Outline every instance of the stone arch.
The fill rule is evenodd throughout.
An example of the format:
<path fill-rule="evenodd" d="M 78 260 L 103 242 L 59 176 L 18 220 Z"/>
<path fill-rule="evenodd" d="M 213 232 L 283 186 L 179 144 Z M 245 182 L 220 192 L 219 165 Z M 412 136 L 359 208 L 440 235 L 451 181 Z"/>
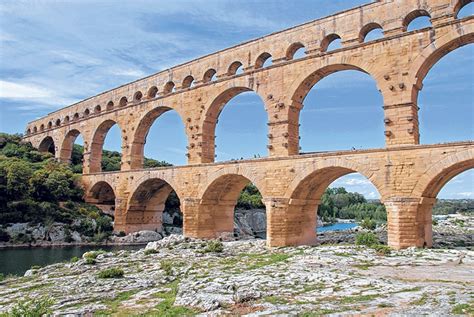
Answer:
<path fill-rule="evenodd" d="M 112 110 L 114 108 L 114 104 L 113 101 L 109 101 L 106 106 L 106 110 Z"/>
<path fill-rule="evenodd" d="M 150 87 L 147 94 L 148 98 L 153 99 L 151 98 L 155 98 L 158 92 L 158 88 L 155 86 L 151 86 L 153 87 Z"/>
<path fill-rule="evenodd" d="M 175 189 L 166 180 L 156 177 L 151 177 L 141 182 L 134 190 L 133 190 L 127 205 L 125 232 L 132 232 L 142 230 L 162 231 L 162 215 L 165 207 L 165 203 L 168 197 Z M 175 191 L 178 196 L 179 199 L 179 194 Z"/>
<path fill-rule="evenodd" d="M 216 70 L 212 68 L 206 71 L 203 76 L 203 83 L 207 83 L 212 81 L 213 78 L 216 74 Z"/>
<path fill-rule="evenodd" d="M 321 46 L 320 48 L 321 52 L 327 52 L 330 45 L 330 44 L 336 40 L 342 40 L 340 36 L 337 34 L 333 33 L 328 35 L 321 41 Z"/>
<path fill-rule="evenodd" d="M 26 135 L 30 135 L 31 133 L 31 128 L 28 128 L 26 131 Z"/>
<path fill-rule="evenodd" d="M 183 123 L 185 127 L 185 123 L 180 113 L 174 109 L 170 107 L 161 106 L 153 109 L 147 113 L 141 118 L 135 131 L 134 137 L 133 141 L 131 145 L 131 169 L 138 169 L 143 168 L 144 158 L 144 149 L 146 141 L 147 136 L 154 122 L 163 114 L 168 111 L 173 110 L 177 112 Z M 185 133 L 187 135 L 186 130 Z"/>
<path fill-rule="evenodd" d="M 254 68 L 257 69 L 263 68 L 264 64 L 270 59 L 272 58 L 272 55 L 270 53 L 266 52 L 265 52 L 261 54 L 257 57 L 257 58 L 255 62 Z"/>
<path fill-rule="evenodd" d="M 305 48 L 304 44 L 300 43 L 302 42 L 297 42 L 290 45 L 287 50 L 285 56 L 287 60 L 291 60 L 294 59 L 294 56 L 296 52 L 300 49 Z"/>
<path fill-rule="evenodd" d="M 96 105 L 94 109 L 94 113 L 98 114 L 98 112 L 99 114 L 102 110 L 100 105 Z"/>
<path fill-rule="evenodd" d="M 254 91 L 257 95 L 259 94 L 250 88 L 241 86 L 242 87 L 232 87 L 220 92 L 216 97 L 212 98 L 212 102 L 207 108 L 204 119 L 202 129 L 202 134 L 203 138 L 202 143 L 202 162 L 204 163 L 214 162 L 215 154 L 215 132 L 218 119 L 220 114 L 226 105 L 231 99 L 244 92 Z M 263 104 L 265 99 L 260 96 Z"/>
<path fill-rule="evenodd" d="M 186 76 L 183 80 L 182 85 L 182 89 L 189 88 L 193 85 L 194 81 L 194 77 L 191 75 Z"/>
<path fill-rule="evenodd" d="M 417 197 L 435 198 L 439 192 L 452 178 L 465 171 L 474 168 L 474 149 L 469 149 L 449 156 L 437 162 L 427 169 L 418 180 L 413 191 L 413 195 Z"/>
<path fill-rule="evenodd" d="M 91 145 L 90 146 L 90 152 L 89 173 L 96 173 L 101 172 L 102 168 L 101 166 L 102 160 L 102 155 L 104 142 L 107 134 L 110 129 L 116 124 L 118 125 L 121 132 L 122 130 L 119 124 L 115 120 L 108 120 L 104 121 L 98 126 L 94 132 Z M 122 145 L 123 143 L 123 136 L 122 134 Z M 123 159 L 123 153 L 122 155 L 122 161 Z"/>
<path fill-rule="evenodd" d="M 68 163 L 70 162 L 73 149 L 75 141 L 80 134 L 81 134 L 79 130 L 75 129 L 68 131 L 61 145 L 59 160 L 62 162 Z M 84 144 L 84 151 L 86 151 L 86 144 Z"/>
<path fill-rule="evenodd" d="M 142 92 L 141 91 L 137 91 L 137 93 L 136 91 L 133 97 L 133 100 L 136 102 L 140 102 L 143 96 Z"/>
<path fill-rule="evenodd" d="M 175 85 L 173 81 L 170 81 L 166 83 L 163 90 L 163 94 L 169 94 L 173 92 L 175 87 Z"/>
<path fill-rule="evenodd" d="M 44 124 L 41 124 L 40 127 L 40 131 L 44 131 L 45 129 L 45 128 Z"/>
<path fill-rule="evenodd" d="M 79 117 L 79 113 L 76 112 L 73 116 L 73 120 L 75 121 L 79 120 L 80 116 Z"/>
<path fill-rule="evenodd" d="M 60 119 L 56 119 L 55 124 L 56 127 L 59 127 L 61 124 L 61 120 Z"/>
<path fill-rule="evenodd" d="M 47 125 L 48 130 L 49 129 L 52 129 L 53 125 L 52 121 L 49 121 Z"/>
<path fill-rule="evenodd" d="M 38 151 L 43 152 L 49 152 L 54 155 L 56 151 L 56 148 L 54 140 L 51 136 L 45 136 L 47 137 L 43 138 L 38 147 Z"/>
<path fill-rule="evenodd" d="M 37 126 L 34 126 L 33 131 L 33 133 L 37 133 L 38 131 L 38 130 Z"/>
<path fill-rule="evenodd" d="M 457 20 L 459 12 L 468 4 L 474 2 L 474 0 L 459 0 L 454 7 L 454 16 Z"/>
<path fill-rule="evenodd" d="M 222 173 L 217 177 L 213 177 L 211 182 L 206 185 L 202 194 L 199 206 L 199 217 L 207 220 L 200 223 L 199 228 L 199 233 L 202 238 L 216 238 L 223 235 L 233 234 L 234 230 L 234 210 L 241 192 L 247 184 L 252 183 L 252 178 L 244 176 L 239 172 L 226 174 Z M 263 201 L 265 200 L 262 189 L 255 181 L 254 183 L 262 195 Z"/>
<path fill-rule="evenodd" d="M 119 107 L 124 107 L 128 104 L 128 100 L 127 97 L 123 96 L 120 100 L 119 103 Z"/>
<path fill-rule="evenodd" d="M 430 14 L 427 10 L 423 9 L 417 9 L 410 12 L 410 13 L 406 15 L 402 23 L 402 25 L 403 31 L 407 31 L 408 27 L 409 26 L 411 22 L 420 17 L 429 17 L 431 20 L 431 16 Z"/>
<path fill-rule="evenodd" d="M 360 31 L 359 34 L 359 41 L 360 43 L 364 43 L 367 35 L 372 31 L 377 29 L 381 29 L 383 32 L 383 27 L 379 24 L 374 22 L 366 24 Z"/>
<path fill-rule="evenodd" d="M 110 215 L 114 215 L 115 209 L 115 202 L 116 196 L 113 188 L 108 182 L 104 181 L 99 181 L 93 185 L 87 193 L 86 198 L 87 202 L 95 205 L 105 213 Z"/>
<path fill-rule="evenodd" d="M 87 107 L 84 112 L 84 117 L 88 117 L 90 115 L 90 111 Z"/>
<path fill-rule="evenodd" d="M 66 117 L 65 115 L 64 122 L 65 123 L 67 123 L 65 124 L 69 123 L 70 119 L 71 118 L 67 115 Z"/>
<path fill-rule="evenodd" d="M 232 76 L 232 75 L 236 75 L 239 68 L 243 66 L 243 64 L 239 61 L 234 61 L 234 62 L 230 64 L 229 69 L 228 67 L 227 75 Z"/>
<path fill-rule="evenodd" d="M 412 63 L 411 69 L 410 73 L 415 77 L 410 80 L 413 84 L 412 91 L 412 102 L 417 103 L 419 91 L 423 88 L 423 81 L 430 70 L 434 65 L 446 55 L 456 49 L 466 45 L 474 43 L 474 27 L 468 26 L 469 27 L 452 30 L 447 34 L 434 41 L 433 43 L 425 48 Z"/>

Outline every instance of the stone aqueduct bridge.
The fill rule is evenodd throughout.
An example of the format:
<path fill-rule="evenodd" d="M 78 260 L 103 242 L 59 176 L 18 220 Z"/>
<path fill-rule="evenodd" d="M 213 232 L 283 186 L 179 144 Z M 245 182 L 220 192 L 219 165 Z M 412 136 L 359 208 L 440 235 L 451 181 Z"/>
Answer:
<path fill-rule="evenodd" d="M 439 191 L 452 177 L 474 166 L 474 143 L 470 141 L 437 145 L 419 145 L 419 137 L 417 97 L 426 74 L 435 63 L 450 51 L 474 41 L 474 17 L 457 19 L 458 10 L 473 0 L 383 0 L 349 10 L 254 40 L 217 52 L 103 93 L 52 113 L 28 124 L 25 139 L 41 150 L 54 149 L 58 160 L 68 162 L 76 136 L 81 134 L 85 142 L 83 179 L 87 201 L 101 205 L 115 205 L 115 230 L 160 229 L 164 201 L 173 189 L 178 194 L 184 216 L 184 234 L 192 237 L 213 238 L 224 232 L 233 231 L 233 210 L 240 191 L 250 180 L 260 189 L 267 211 L 267 243 L 271 246 L 309 244 L 315 242 L 316 210 L 323 192 L 332 181 L 345 174 L 358 172 L 365 176 L 376 186 L 387 209 L 389 244 L 396 248 L 432 245 L 431 210 Z M 358 70 L 372 75 L 383 97 L 386 149 L 306 154 L 299 155 L 299 116 L 306 94 L 318 81 L 332 73 L 343 70 Z M 255 91 L 264 102 L 268 117 L 268 158 L 214 164 L 215 128 L 219 114 L 230 99 L 244 91 Z M 146 135 L 154 120 L 170 109 L 177 111 L 184 123 L 188 140 L 188 165 L 146 170 L 142 169 Z M 107 131 L 116 123 L 122 132 L 122 154 L 121 171 L 105 173 L 101 172 L 102 147 Z M 432 27 L 408 32 L 407 25 L 418 16 L 430 16 Z M 383 38 L 366 43 L 364 35 L 376 28 L 383 28 Z M 329 44 L 340 37 L 343 48 L 327 52 Z M 293 59 L 295 51 L 303 47 L 306 53 L 303 58 Z M 262 67 L 267 58 L 272 58 L 272 66 Z M 242 66 L 243 73 L 235 72 Z"/>

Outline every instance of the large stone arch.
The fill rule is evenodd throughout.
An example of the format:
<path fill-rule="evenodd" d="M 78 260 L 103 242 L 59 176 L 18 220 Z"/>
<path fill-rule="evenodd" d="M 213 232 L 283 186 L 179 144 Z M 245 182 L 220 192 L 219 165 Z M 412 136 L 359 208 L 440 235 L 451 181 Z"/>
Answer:
<path fill-rule="evenodd" d="M 238 85 L 240 86 L 226 87 L 220 90 L 215 96 L 210 99 L 211 101 L 207 107 L 205 107 L 205 114 L 203 120 L 201 132 L 202 132 L 202 140 L 201 145 L 202 149 L 201 156 L 202 156 L 201 163 L 209 163 L 214 162 L 215 154 L 215 131 L 219 116 L 226 105 L 231 99 L 244 92 L 255 92 L 261 99 L 267 113 L 268 115 L 267 107 L 265 103 L 265 99 L 260 95 L 258 91 L 254 90 L 253 87 L 244 85 Z"/>
<path fill-rule="evenodd" d="M 116 124 L 119 128 L 121 132 L 121 143 L 123 148 L 125 142 L 123 136 L 123 131 L 118 122 L 111 119 L 107 119 L 99 124 L 95 130 L 93 134 L 92 141 L 90 146 L 89 167 L 89 173 L 98 173 L 102 171 L 101 163 L 102 159 L 103 147 L 106 136 L 110 129 Z M 123 150 L 122 152 L 122 164 L 123 162 Z"/>
<path fill-rule="evenodd" d="M 256 181 L 252 181 L 253 177 L 247 177 L 249 173 L 233 173 L 229 171 L 231 173 L 216 173 L 207 183 L 203 188 L 204 190 L 201 195 L 198 212 L 199 222 L 199 233 L 201 238 L 216 238 L 223 235 L 233 234 L 234 228 L 234 210 L 241 192 L 248 183 L 254 183 L 262 195 L 262 200 L 265 201 L 264 188 L 260 182 Z"/>
<path fill-rule="evenodd" d="M 127 204 L 127 210 L 125 216 L 125 232 L 132 232 L 144 230 L 162 231 L 162 215 L 165 208 L 165 203 L 168 197 L 174 189 L 168 182 L 161 178 L 157 177 L 150 177 L 137 184 L 139 185 L 132 191 Z M 178 196 L 179 199 L 179 193 L 175 191 Z"/>
<path fill-rule="evenodd" d="M 413 104 L 417 104 L 418 95 L 423 86 L 423 81 L 428 73 L 434 65 L 446 55 L 451 52 L 463 46 L 474 43 L 474 23 L 467 23 L 464 25 L 453 26 L 450 31 L 434 41 L 421 52 L 411 64 L 410 72 L 411 76 L 410 82 L 413 83 L 411 90 L 411 96 Z"/>
<path fill-rule="evenodd" d="M 468 149 L 451 155 L 431 165 L 419 178 L 413 190 L 413 196 L 418 197 L 435 198 L 444 185 L 457 175 L 467 170 L 474 168 L 474 149 Z"/>
<path fill-rule="evenodd" d="M 173 107 L 163 106 L 156 106 L 146 113 L 139 119 L 138 124 L 134 133 L 130 151 L 131 155 L 130 159 L 131 163 L 130 168 L 133 169 L 138 169 L 143 168 L 144 158 L 144 152 L 146 140 L 149 132 L 152 126 L 157 119 L 166 112 L 171 111 L 176 111 L 180 118 L 183 125 L 184 131 L 189 145 L 189 137 L 186 129 L 186 125 L 182 115 L 177 109 Z"/>
<path fill-rule="evenodd" d="M 40 142 L 38 146 L 38 151 L 43 152 L 48 152 L 54 155 L 56 155 L 58 149 L 57 146 L 57 141 L 56 143 L 52 136 L 45 136 Z"/>
<path fill-rule="evenodd" d="M 310 68 L 301 74 L 291 85 L 288 90 L 288 94 L 289 100 L 287 101 L 291 106 L 285 109 L 285 115 L 288 119 L 288 147 L 291 154 L 299 154 L 300 134 L 299 128 L 300 124 L 300 113 L 304 106 L 303 104 L 306 97 L 314 86 L 321 80 L 335 73 L 348 70 L 355 70 L 369 75 L 374 81 L 377 88 L 381 93 L 383 102 L 385 102 L 384 94 L 380 87 L 382 86 L 379 82 L 379 78 L 373 75 L 370 65 L 355 60 L 350 62 L 342 62 L 332 63 L 325 65 L 318 65 L 315 67 Z"/>
<path fill-rule="evenodd" d="M 79 135 L 83 135 L 83 138 L 85 138 L 83 134 L 77 129 L 71 129 L 71 130 L 67 132 L 62 142 L 59 155 L 59 160 L 62 162 L 69 163 L 71 160 L 71 158 L 75 141 Z M 87 151 L 86 146 L 87 146 L 86 141 L 85 139 L 84 142 L 84 151 Z"/>
<path fill-rule="evenodd" d="M 115 203 L 116 195 L 113 187 L 106 181 L 101 180 L 92 185 L 86 193 L 86 200 L 87 202 L 95 205 L 99 208 L 104 212 L 111 215 L 114 215 L 115 209 Z"/>

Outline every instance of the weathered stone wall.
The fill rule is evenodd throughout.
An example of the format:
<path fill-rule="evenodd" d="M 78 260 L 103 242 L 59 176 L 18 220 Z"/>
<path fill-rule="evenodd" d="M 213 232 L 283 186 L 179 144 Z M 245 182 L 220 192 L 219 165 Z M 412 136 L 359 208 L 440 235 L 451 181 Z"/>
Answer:
<path fill-rule="evenodd" d="M 322 193 L 332 180 L 355 170 L 368 177 L 379 189 L 388 211 L 390 244 L 396 247 L 431 245 L 431 206 L 441 186 L 458 173 L 472 167 L 472 143 L 419 147 L 418 105 L 416 100 L 424 78 L 432 66 L 450 51 L 474 41 L 474 17 L 457 19 L 457 11 L 470 0 L 384 0 L 349 10 L 282 31 L 217 52 L 103 93 L 57 111 L 28 124 L 25 139 L 44 151 L 54 145 L 56 158 L 67 163 L 76 137 L 81 134 L 84 140 L 84 181 L 89 201 L 104 204 L 96 182 L 102 180 L 108 183 L 115 193 L 116 227 L 128 231 L 161 226 L 161 214 L 167 194 L 174 188 L 181 198 L 186 235 L 211 238 L 230 229 L 235 200 L 243 185 L 250 180 L 256 184 L 264 196 L 268 215 L 268 240 L 270 245 L 314 243 L 315 211 Z M 371 74 L 383 98 L 386 149 L 303 156 L 296 156 L 299 152 L 299 114 L 307 94 L 318 81 L 332 73 L 343 70 L 357 70 Z M 215 129 L 219 113 L 230 99 L 245 91 L 254 91 L 261 97 L 268 115 L 268 159 L 232 163 L 214 164 L 215 149 Z M 188 166 L 146 171 L 140 170 L 143 165 L 143 150 L 149 128 L 160 115 L 172 109 L 179 114 L 186 129 Z M 122 131 L 122 155 L 121 172 L 100 174 L 102 149 L 106 134 L 115 123 Z M 433 27 L 407 32 L 408 23 L 418 16 L 430 16 Z M 377 26 L 383 29 L 385 37 L 365 43 L 365 35 Z M 342 48 L 327 52 L 330 41 L 342 38 Z M 305 58 L 294 59 L 293 55 L 297 48 L 305 48 Z M 263 68 L 264 59 L 272 57 L 273 65 Z M 235 74 L 238 66 L 243 66 L 243 73 Z M 149 178 L 156 179 L 142 185 Z"/>

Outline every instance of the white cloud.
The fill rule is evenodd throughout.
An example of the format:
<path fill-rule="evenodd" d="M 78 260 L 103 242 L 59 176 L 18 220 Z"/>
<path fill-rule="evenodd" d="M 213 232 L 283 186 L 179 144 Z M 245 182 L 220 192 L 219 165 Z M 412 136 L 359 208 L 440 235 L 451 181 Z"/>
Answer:
<path fill-rule="evenodd" d="M 457 196 L 461 197 L 468 198 L 474 197 L 474 192 L 460 192 L 456 194 L 458 195 Z"/>
<path fill-rule="evenodd" d="M 75 100 L 60 95 L 56 92 L 50 89 L 33 84 L 27 83 L 17 83 L 8 81 L 0 80 L 0 99 L 9 99 L 13 100 L 33 102 L 38 103 L 42 105 L 57 106 L 62 106 L 70 104 L 74 102 Z M 24 106 L 22 110 L 29 110 L 28 106 Z M 30 107 L 36 108 L 39 106 L 35 105 Z"/>

